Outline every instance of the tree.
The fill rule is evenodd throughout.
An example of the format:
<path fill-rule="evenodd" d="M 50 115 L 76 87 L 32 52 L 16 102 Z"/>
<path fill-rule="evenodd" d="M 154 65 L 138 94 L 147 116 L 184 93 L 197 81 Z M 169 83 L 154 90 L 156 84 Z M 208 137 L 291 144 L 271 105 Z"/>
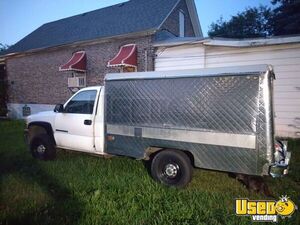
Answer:
<path fill-rule="evenodd" d="M 300 34 L 300 0 L 270 0 L 274 7 L 274 9 L 264 6 L 248 8 L 243 12 L 237 14 L 227 21 L 223 21 L 222 17 L 215 23 L 211 24 L 208 34 L 211 37 L 243 38 L 248 38 L 263 37 L 277 35 L 281 35 Z"/>
<path fill-rule="evenodd" d="M 296 34 L 300 34 L 300 1 L 298 0 L 272 0 L 272 4 L 275 5 L 279 4 L 278 5 L 273 11 L 273 15 L 271 21 L 270 19 L 270 24 L 272 28 L 272 34 L 275 35 L 283 35 Z"/>
<path fill-rule="evenodd" d="M 261 7 L 247 8 L 245 11 L 234 16 L 228 21 L 224 21 L 222 17 L 216 23 L 212 23 L 209 30 L 208 35 L 211 37 L 215 37 L 238 38 L 246 38 L 265 37 L 269 35 L 270 29 L 268 21 L 272 15 L 272 12 L 270 8 L 263 6 L 259 6 Z"/>

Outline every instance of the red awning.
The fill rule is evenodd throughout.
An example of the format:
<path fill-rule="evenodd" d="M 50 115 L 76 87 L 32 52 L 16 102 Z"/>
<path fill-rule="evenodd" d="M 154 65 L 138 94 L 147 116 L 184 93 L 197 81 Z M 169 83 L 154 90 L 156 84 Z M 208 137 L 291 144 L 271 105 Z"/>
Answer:
<path fill-rule="evenodd" d="M 78 51 L 73 54 L 71 59 L 65 64 L 60 66 L 59 69 L 59 71 L 72 71 L 85 72 L 86 70 L 86 55 L 85 51 Z"/>
<path fill-rule="evenodd" d="M 137 49 L 135 44 L 129 44 L 121 47 L 117 55 L 112 59 L 108 62 L 107 66 L 110 67 L 122 66 L 131 67 L 137 67 Z"/>

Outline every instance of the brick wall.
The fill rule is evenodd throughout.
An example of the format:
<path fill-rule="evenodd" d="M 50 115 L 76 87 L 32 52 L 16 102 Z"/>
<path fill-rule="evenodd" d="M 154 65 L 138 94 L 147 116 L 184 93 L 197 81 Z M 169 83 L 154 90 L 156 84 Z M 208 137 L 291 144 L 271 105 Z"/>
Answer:
<path fill-rule="evenodd" d="M 181 11 L 184 13 L 185 17 L 185 36 L 190 37 L 196 36 L 195 35 L 190 17 L 187 6 L 185 0 L 181 0 L 174 10 L 166 20 L 162 26 L 161 30 L 165 29 L 174 35 L 178 37 L 179 35 L 179 11 Z"/>
<path fill-rule="evenodd" d="M 29 55 L 11 58 L 6 60 L 8 82 L 9 82 L 9 103 L 57 104 L 65 102 L 73 93 L 67 87 L 67 78 L 73 74 L 69 71 L 65 72 L 58 72 L 59 66 L 67 62 L 75 51 L 84 50 L 87 55 L 87 86 L 102 85 L 105 74 L 112 72 L 119 72 L 119 69 L 106 67 L 108 61 L 116 55 L 122 45 L 132 43 L 137 44 L 138 54 L 138 71 L 154 70 L 154 59 L 153 61 L 154 51 L 151 45 L 155 37 L 150 35 L 133 39 L 112 40 L 108 42 L 78 47 L 67 47 L 51 51 L 42 51 Z M 174 10 L 161 27 L 179 37 L 179 10 L 183 11 L 185 15 L 185 36 L 194 36 L 193 28 L 185 1 L 181 0 Z M 147 56 L 147 65 L 144 64 Z"/>
<path fill-rule="evenodd" d="M 140 38 L 117 40 L 110 42 L 101 43 L 88 46 L 83 46 L 75 48 L 70 47 L 49 52 L 42 51 L 35 54 L 12 58 L 6 60 L 7 71 L 9 86 L 9 103 L 26 103 L 49 104 L 53 104 L 64 103 L 73 93 L 67 88 L 67 78 L 72 75 L 72 71 L 62 72 L 58 72 L 59 66 L 67 62 L 75 51 L 82 50 L 86 51 L 87 57 L 87 86 L 99 85 L 103 84 L 103 79 L 106 73 L 113 72 L 119 72 L 119 69 L 115 68 L 106 68 L 107 62 L 115 56 L 119 50 L 120 46 L 131 43 L 137 44 L 138 56 L 138 71 L 153 70 L 154 66 L 153 57 L 153 50 L 151 46 L 152 36 L 148 36 Z M 145 50 L 147 50 L 147 65 L 145 65 Z"/>

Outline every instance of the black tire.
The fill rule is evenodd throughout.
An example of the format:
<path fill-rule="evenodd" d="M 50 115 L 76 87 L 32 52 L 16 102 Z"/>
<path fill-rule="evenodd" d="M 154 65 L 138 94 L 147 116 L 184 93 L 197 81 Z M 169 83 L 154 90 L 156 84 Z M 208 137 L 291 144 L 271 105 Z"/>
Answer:
<path fill-rule="evenodd" d="M 153 159 L 151 165 L 151 174 L 153 179 L 165 185 L 180 188 L 184 187 L 191 181 L 193 168 L 192 168 L 191 161 L 187 155 L 181 151 L 168 149 L 170 150 L 164 150 L 158 153 Z"/>
<path fill-rule="evenodd" d="M 30 149 L 33 157 L 38 159 L 45 160 L 53 160 L 56 156 L 56 149 L 53 142 L 49 136 L 50 135 L 44 134 L 40 134 L 33 138 L 30 144 Z"/>

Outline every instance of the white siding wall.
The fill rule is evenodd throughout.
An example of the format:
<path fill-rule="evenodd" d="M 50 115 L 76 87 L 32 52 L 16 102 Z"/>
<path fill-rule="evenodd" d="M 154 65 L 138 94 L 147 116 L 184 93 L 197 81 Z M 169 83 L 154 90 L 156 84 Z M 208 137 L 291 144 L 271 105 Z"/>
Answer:
<path fill-rule="evenodd" d="M 202 68 L 204 67 L 204 49 L 202 46 L 198 45 L 185 45 L 185 46 L 166 48 L 161 48 L 157 50 L 156 54 L 157 56 L 155 62 L 155 70 L 157 71 L 172 70 L 191 69 L 195 69 Z"/>
<path fill-rule="evenodd" d="M 274 85 L 275 128 L 277 136 L 292 137 L 300 137 L 300 44 L 288 44 L 268 46 L 243 48 L 231 47 L 203 46 L 202 44 L 197 44 L 193 45 L 185 45 L 177 47 L 165 48 L 159 48 L 157 51 L 157 56 L 154 68 L 158 71 L 184 69 L 193 69 L 209 67 L 217 67 L 262 64 L 270 64 L 274 66 L 276 78 Z"/>

